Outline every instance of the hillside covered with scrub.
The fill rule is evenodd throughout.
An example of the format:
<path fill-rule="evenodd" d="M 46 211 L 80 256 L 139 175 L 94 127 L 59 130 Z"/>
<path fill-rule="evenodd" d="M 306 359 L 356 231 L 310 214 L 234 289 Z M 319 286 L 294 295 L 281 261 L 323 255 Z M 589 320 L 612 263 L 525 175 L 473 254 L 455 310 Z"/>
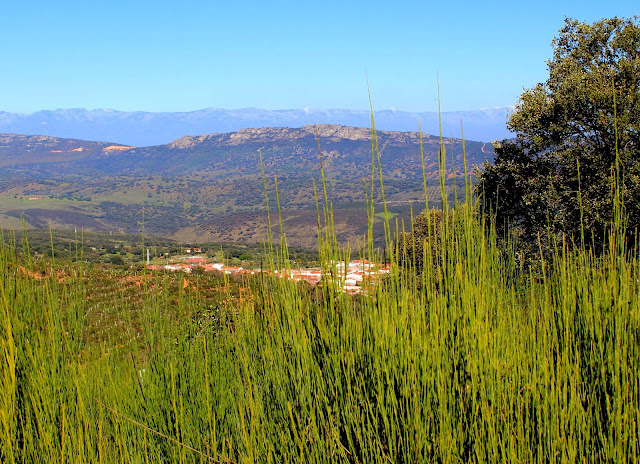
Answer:
<path fill-rule="evenodd" d="M 96 232 L 140 233 L 143 221 L 146 232 L 184 242 L 221 241 L 260 243 L 266 236 L 265 192 L 264 177 L 270 197 L 275 201 L 276 185 L 291 244 L 313 248 L 317 242 L 314 186 L 320 188 L 322 171 L 334 206 L 336 230 L 343 243 L 358 241 L 366 234 L 367 224 L 361 213 L 366 197 L 363 180 L 371 177 L 371 136 L 376 133 L 382 162 L 380 166 L 386 183 L 386 199 L 392 216 L 409 223 L 412 208 L 418 212 L 423 206 L 423 170 L 432 196 L 438 193 L 440 137 L 416 132 L 373 131 L 367 128 L 332 125 L 313 125 L 300 128 L 256 128 L 227 133 L 182 137 L 168 144 L 149 147 L 133 147 L 102 142 L 9 134 L 0 134 L 0 227 L 21 229 L 23 220 L 27 228 L 79 229 Z M 463 151 L 468 159 L 467 174 L 493 155 L 492 144 L 445 138 L 448 149 L 447 176 L 448 195 L 454 195 L 454 184 L 464 185 Z M 379 221 L 374 231 L 379 244 L 383 241 L 383 225 Z M 380 202 L 380 193 L 375 191 L 376 201 Z"/>

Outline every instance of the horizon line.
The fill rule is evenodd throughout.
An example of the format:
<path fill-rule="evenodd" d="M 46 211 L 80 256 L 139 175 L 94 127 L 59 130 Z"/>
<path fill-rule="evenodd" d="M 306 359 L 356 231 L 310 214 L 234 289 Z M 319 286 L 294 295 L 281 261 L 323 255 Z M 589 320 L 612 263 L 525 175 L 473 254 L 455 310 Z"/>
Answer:
<path fill-rule="evenodd" d="M 112 108 L 99 108 L 71 107 L 51 109 L 42 109 L 30 112 L 10 111 L 0 110 L 0 113 L 4 113 L 20 115 L 33 115 L 38 113 L 77 110 L 92 112 L 98 111 L 103 112 L 132 113 L 165 114 L 195 113 L 209 110 L 232 111 L 237 111 L 256 110 L 275 113 L 279 112 L 300 111 L 307 113 L 313 112 L 332 111 L 343 111 L 348 112 L 371 113 L 369 109 L 326 108 L 314 108 L 306 107 L 300 108 L 268 109 L 256 107 L 226 108 L 212 106 L 193 110 L 171 111 L 124 110 L 120 110 Z M 403 110 L 392 107 L 390 108 L 373 110 L 374 114 L 384 112 L 413 114 L 438 113 L 438 110 L 412 111 Z M 505 106 L 489 107 L 461 110 L 440 111 L 441 114 L 507 109 L 512 109 L 514 105 Z"/>

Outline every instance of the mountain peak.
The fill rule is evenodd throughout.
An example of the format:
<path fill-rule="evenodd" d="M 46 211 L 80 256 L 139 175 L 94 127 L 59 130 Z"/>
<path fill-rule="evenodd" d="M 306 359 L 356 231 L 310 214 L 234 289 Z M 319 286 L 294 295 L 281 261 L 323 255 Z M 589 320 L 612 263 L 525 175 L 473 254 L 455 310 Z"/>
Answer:
<path fill-rule="evenodd" d="M 177 139 L 169 143 L 167 146 L 172 149 L 183 149 L 190 148 L 199 144 L 216 134 L 204 134 L 197 136 L 184 136 Z"/>
<path fill-rule="evenodd" d="M 322 137 L 335 137 L 352 140 L 366 140 L 371 138 L 371 130 L 367 128 L 346 126 L 334 124 L 314 124 L 312 125 L 306 125 L 302 127 L 302 130 Z"/>

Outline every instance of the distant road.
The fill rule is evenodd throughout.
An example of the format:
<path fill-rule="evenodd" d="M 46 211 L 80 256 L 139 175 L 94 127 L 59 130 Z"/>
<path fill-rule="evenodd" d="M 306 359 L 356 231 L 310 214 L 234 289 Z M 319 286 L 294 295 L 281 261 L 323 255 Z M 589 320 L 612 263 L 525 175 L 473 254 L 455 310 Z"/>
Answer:
<path fill-rule="evenodd" d="M 386 204 L 394 204 L 413 203 L 421 202 L 425 201 L 421 199 L 417 199 L 415 200 L 392 200 L 386 201 Z"/>

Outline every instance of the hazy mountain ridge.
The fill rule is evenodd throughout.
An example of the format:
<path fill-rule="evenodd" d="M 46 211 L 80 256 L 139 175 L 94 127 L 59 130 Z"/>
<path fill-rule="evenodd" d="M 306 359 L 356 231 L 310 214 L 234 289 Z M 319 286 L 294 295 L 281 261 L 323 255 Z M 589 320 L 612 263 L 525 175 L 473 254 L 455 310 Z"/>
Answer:
<path fill-rule="evenodd" d="M 164 144 L 186 135 L 190 135 L 233 132 L 250 127 L 281 127 L 298 128 L 306 125 L 323 124 L 336 124 L 346 126 L 369 127 L 371 123 L 370 111 L 350 110 L 324 110 L 310 109 L 268 110 L 253 108 L 231 110 L 211 108 L 187 112 L 147 112 L 139 111 L 129 112 L 100 109 L 90 110 L 77 108 L 39 111 L 32 114 L 0 112 L 0 132 L 28 134 L 38 134 L 98 141 L 109 140 L 123 144 L 138 146 L 147 146 Z M 509 137 L 505 124 L 509 108 L 487 109 L 441 113 L 443 136 L 461 138 L 461 122 L 464 126 L 465 139 L 488 142 Z M 389 110 L 375 112 L 376 127 L 381 130 L 398 131 L 417 131 L 421 122 L 423 133 L 439 134 L 439 121 L 437 112 L 425 112 L 417 113 Z"/>

